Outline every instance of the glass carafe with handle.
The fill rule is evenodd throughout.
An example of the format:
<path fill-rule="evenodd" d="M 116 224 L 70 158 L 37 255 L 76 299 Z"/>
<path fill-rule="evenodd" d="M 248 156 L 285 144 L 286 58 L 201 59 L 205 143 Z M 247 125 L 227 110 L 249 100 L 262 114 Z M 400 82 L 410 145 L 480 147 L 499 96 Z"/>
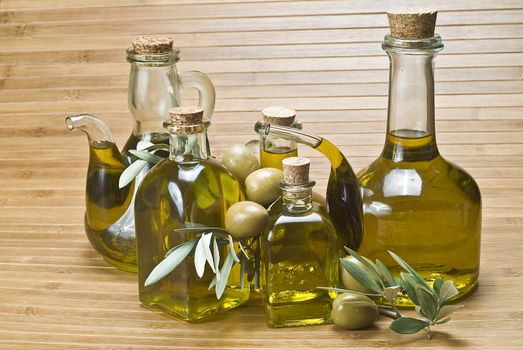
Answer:
<path fill-rule="evenodd" d="M 163 127 L 163 123 L 168 121 L 168 108 L 180 106 L 181 89 L 195 88 L 199 94 L 199 105 L 206 111 L 204 118 L 209 121 L 214 108 L 215 96 L 214 88 L 209 78 L 201 72 L 193 71 L 178 73 L 176 65 L 179 59 L 179 50 L 173 46 L 173 40 L 163 36 L 145 36 L 134 40 L 132 48 L 127 49 L 127 60 L 132 64 L 129 79 L 128 99 L 129 109 L 133 118 L 133 131 L 122 151 L 119 151 L 107 126 L 95 116 L 86 114 L 73 115 L 66 118 L 66 125 L 71 130 L 82 130 L 88 137 L 90 156 L 86 185 L 86 205 L 85 226 L 86 234 L 92 245 L 103 257 L 109 263 L 123 270 L 136 272 L 136 257 L 134 215 L 134 195 L 141 181 L 154 165 L 148 163 L 143 166 L 133 181 L 120 188 L 119 184 L 120 176 L 134 159 L 129 150 L 160 143 L 169 144 L 168 134 Z M 168 151 L 159 150 L 156 155 L 168 157 Z"/>
<path fill-rule="evenodd" d="M 476 182 L 466 171 L 440 156 L 436 142 L 434 108 L 434 59 L 443 48 L 441 37 L 433 32 L 437 13 L 420 14 L 388 14 L 391 25 L 391 35 L 386 35 L 382 46 L 390 58 L 389 102 L 387 130 L 384 148 L 380 156 L 357 175 L 364 189 L 364 216 L 365 230 L 364 239 L 359 252 L 372 260 L 381 259 L 398 278 L 401 270 L 386 250 L 393 251 L 414 267 L 429 284 L 440 278 L 453 281 L 459 291 L 458 298 L 467 294 L 473 290 L 477 282 L 479 270 L 481 221 L 481 195 Z M 408 299 L 400 296 L 397 302 L 401 305 L 412 305 Z"/>
<path fill-rule="evenodd" d="M 303 131 L 293 128 L 279 125 L 270 124 L 262 121 L 258 121 L 254 128 L 257 133 L 261 135 L 268 135 L 272 137 L 295 141 L 295 142 L 309 146 L 323 154 L 329 161 L 331 166 L 326 195 L 327 210 L 331 218 L 333 224 L 341 238 L 344 245 L 356 250 L 361 243 L 363 231 L 363 210 L 361 192 L 360 186 L 357 178 L 351 166 L 345 157 L 337 147 L 327 140 L 321 137 L 303 132 Z"/>

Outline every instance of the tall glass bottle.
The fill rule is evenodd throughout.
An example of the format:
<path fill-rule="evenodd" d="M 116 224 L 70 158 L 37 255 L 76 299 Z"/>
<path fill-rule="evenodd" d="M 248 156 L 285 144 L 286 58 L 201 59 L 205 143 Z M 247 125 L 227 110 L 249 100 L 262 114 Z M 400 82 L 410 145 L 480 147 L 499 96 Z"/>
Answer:
<path fill-rule="evenodd" d="M 326 195 L 327 210 L 338 233 L 341 237 L 344 245 L 356 250 L 361 243 L 363 232 L 363 210 L 361 193 L 361 189 L 357 178 L 351 166 L 345 157 L 337 147 L 327 140 L 321 137 L 309 134 L 297 129 L 278 125 L 271 124 L 260 121 L 255 124 L 254 130 L 261 135 L 269 135 L 275 137 L 294 141 L 311 147 L 323 154 L 329 161 L 331 166 Z"/>
<path fill-rule="evenodd" d="M 478 281 L 480 252 L 481 210 L 481 195 L 476 182 L 466 171 L 443 158 L 437 148 L 434 123 L 434 57 L 444 48 L 440 36 L 434 33 L 436 12 L 418 15 L 406 14 L 389 14 L 392 35 L 386 35 L 382 46 L 390 58 L 389 104 L 386 140 L 380 157 L 358 174 L 364 190 L 364 212 L 365 234 L 359 252 L 373 260 L 379 258 L 398 276 L 400 269 L 389 256 L 387 250 L 397 253 L 417 270 L 429 283 L 438 277 L 454 281 L 461 297 L 472 291 Z M 409 300 L 399 300 L 405 305 L 409 304 Z"/>
<path fill-rule="evenodd" d="M 297 156 L 298 153 L 296 141 L 292 140 L 283 139 L 264 134 L 260 134 L 260 163 L 262 168 L 270 167 L 282 170 L 282 160 L 286 158 Z M 296 120 L 295 121 L 296 111 L 290 108 L 277 106 L 273 106 L 262 109 L 263 121 L 266 123 L 291 127 L 302 129 L 301 123 Z"/>
<path fill-rule="evenodd" d="M 145 177 L 136 194 L 135 203 L 135 213 L 138 259 L 139 297 L 144 304 L 186 321 L 198 321 L 217 312 L 235 307 L 247 301 L 249 294 L 248 288 L 241 288 L 239 267 L 235 267 L 230 275 L 226 290 L 218 301 L 214 291 L 208 288 L 214 276 L 208 268 L 201 279 L 196 274 L 193 257 L 188 257 L 173 271 L 155 284 L 144 286 L 145 281 L 155 266 L 162 261 L 166 253 L 172 248 L 194 238 L 197 233 L 182 233 L 174 230 L 181 228 L 202 225 L 210 227 L 224 227 L 224 219 L 226 211 L 230 206 L 244 198 L 242 188 L 237 179 L 207 153 L 207 124 L 202 121 L 202 109 L 178 107 L 170 110 L 171 121 L 166 126 L 170 134 L 170 153 L 169 158 L 156 165 Z M 220 254 L 223 258 L 226 252 Z"/>
<path fill-rule="evenodd" d="M 284 179 L 280 184 L 282 191 L 284 206 L 276 208 L 272 206 L 269 210 L 269 222 L 266 230 L 261 237 L 261 285 L 267 322 L 270 327 L 281 327 L 331 323 L 331 305 L 336 293 L 316 288 L 319 287 L 338 287 L 338 263 L 341 243 L 327 213 L 317 204 L 312 202 L 312 189 L 315 183 L 309 180 L 309 159 L 292 156 L 283 160 Z"/>

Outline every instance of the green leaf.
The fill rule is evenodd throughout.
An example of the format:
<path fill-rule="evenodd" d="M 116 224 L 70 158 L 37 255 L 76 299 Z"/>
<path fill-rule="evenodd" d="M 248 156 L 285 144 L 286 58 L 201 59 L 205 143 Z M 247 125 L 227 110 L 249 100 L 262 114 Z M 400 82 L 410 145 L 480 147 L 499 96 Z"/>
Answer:
<path fill-rule="evenodd" d="M 144 284 L 144 286 L 148 286 L 153 284 L 163 278 L 175 269 L 192 251 L 197 242 L 197 237 L 181 245 L 173 252 L 169 255 L 156 266 L 149 275 Z"/>
<path fill-rule="evenodd" d="M 140 150 L 151 152 L 152 150 L 153 152 L 157 150 L 164 150 L 168 151 L 170 150 L 170 146 L 166 144 L 154 144 L 152 145 L 147 147 Z"/>
<path fill-rule="evenodd" d="M 436 324 L 443 324 L 449 322 L 451 319 L 451 317 L 447 317 L 447 318 L 437 321 Z"/>
<path fill-rule="evenodd" d="M 143 160 L 137 160 L 131 164 L 124 170 L 120 176 L 119 181 L 119 189 L 123 188 L 133 181 L 135 178 L 142 170 L 142 169 L 149 163 Z"/>
<path fill-rule="evenodd" d="M 136 149 L 139 150 L 144 150 L 149 147 L 153 146 L 155 145 L 151 142 L 147 141 L 139 141 L 137 144 Z"/>
<path fill-rule="evenodd" d="M 397 284 L 394 278 L 388 268 L 378 259 L 376 260 L 376 264 L 380 272 L 384 278 L 385 278 L 389 285 L 389 287 L 396 286 Z"/>
<path fill-rule="evenodd" d="M 381 283 L 382 279 L 382 277 L 376 269 L 365 259 L 355 251 L 347 247 L 344 247 L 347 252 L 357 260 L 364 266 L 373 274 L 375 279 Z"/>
<path fill-rule="evenodd" d="M 228 238 L 230 247 L 230 251 L 235 262 L 239 262 L 240 261 L 235 251 L 233 239 L 231 235 L 228 235 Z"/>
<path fill-rule="evenodd" d="M 445 281 L 441 287 L 438 299 L 439 300 L 439 304 L 442 305 L 446 303 L 449 299 L 455 296 L 459 293 L 454 284 L 452 281 L 448 280 L 449 281 Z"/>
<path fill-rule="evenodd" d="M 219 268 L 220 256 L 219 249 L 216 238 L 214 236 L 213 239 L 213 254 L 215 270 L 216 280 L 220 280 L 220 273 Z"/>
<path fill-rule="evenodd" d="M 244 255 L 242 254 L 240 258 L 240 285 L 241 291 L 244 291 L 244 278 L 246 267 L 247 260 L 246 259 Z"/>
<path fill-rule="evenodd" d="M 416 333 L 428 326 L 430 326 L 428 322 L 414 318 L 408 317 L 402 317 L 393 321 L 390 325 L 390 329 L 398 333 L 403 334 L 411 334 Z"/>
<path fill-rule="evenodd" d="M 213 238 L 212 232 L 210 232 L 206 234 L 203 234 L 201 240 L 205 241 L 204 242 L 204 251 L 207 263 L 208 263 L 211 269 L 214 273 L 216 272 L 213 260 L 213 257 L 210 248 L 211 242 L 212 236 Z"/>
<path fill-rule="evenodd" d="M 231 271 L 234 261 L 233 255 L 232 254 L 230 249 L 228 253 L 221 270 L 220 271 L 220 280 L 217 280 L 215 290 L 216 288 L 216 294 L 217 300 L 221 298 L 225 289 L 227 285 L 229 275 Z"/>
<path fill-rule="evenodd" d="M 396 262 L 404 269 L 414 276 L 414 277 L 418 282 L 420 284 L 429 289 L 430 289 L 430 287 L 427 283 L 419 274 L 419 273 L 396 254 L 390 251 L 388 251 L 389 253 Z"/>
<path fill-rule="evenodd" d="M 139 159 L 146 161 L 150 163 L 156 164 L 164 160 L 165 159 L 161 157 L 150 153 L 146 151 L 133 150 L 129 150 L 129 154 L 130 153 Z"/>
<path fill-rule="evenodd" d="M 403 281 L 402 285 L 411 300 L 415 305 L 419 305 L 419 303 L 415 290 L 416 285 L 418 285 L 417 281 L 411 274 L 404 272 L 400 272 L 400 275 Z"/>
<path fill-rule="evenodd" d="M 416 285 L 415 290 L 416 296 L 419 302 L 419 306 L 420 306 L 423 313 L 429 320 L 433 321 L 436 315 L 437 305 L 435 300 L 431 292 L 430 292 L 425 288 L 421 285 Z"/>
<path fill-rule="evenodd" d="M 433 283 L 433 289 L 437 296 L 438 294 L 438 297 L 442 286 L 444 282 L 443 279 L 442 279 L 438 277 L 438 278 L 435 279 Z"/>
<path fill-rule="evenodd" d="M 377 293 L 381 294 L 382 290 L 381 288 L 369 274 L 368 272 L 358 265 L 346 259 L 340 259 L 342 267 L 357 281 L 364 286 L 369 289 Z"/>
<path fill-rule="evenodd" d="M 383 292 L 383 296 L 392 304 L 393 304 L 393 301 L 396 297 L 398 293 L 399 292 L 400 292 L 402 288 L 398 286 L 392 286 L 394 287 L 389 287 L 385 288 Z"/>
<path fill-rule="evenodd" d="M 444 305 L 440 310 L 436 318 L 436 322 L 437 320 L 438 322 L 447 318 L 450 318 L 450 315 L 457 310 L 464 307 L 464 305 Z"/>
<path fill-rule="evenodd" d="M 423 319 L 426 319 L 428 322 L 428 320 L 427 316 L 423 313 L 423 311 L 419 305 L 415 305 L 415 310 L 418 315 L 419 316 Z"/>
<path fill-rule="evenodd" d="M 203 236 L 201 236 L 196 246 L 194 253 L 194 263 L 197 275 L 201 278 L 203 275 L 205 270 L 206 258 L 204 249 L 204 245 L 205 243 L 203 239 Z"/>

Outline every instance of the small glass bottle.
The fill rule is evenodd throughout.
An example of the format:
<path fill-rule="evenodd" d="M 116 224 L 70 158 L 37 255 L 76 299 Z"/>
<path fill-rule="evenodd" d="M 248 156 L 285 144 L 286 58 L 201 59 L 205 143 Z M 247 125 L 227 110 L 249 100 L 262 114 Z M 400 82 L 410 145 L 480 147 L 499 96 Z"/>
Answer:
<path fill-rule="evenodd" d="M 244 198 L 243 190 L 238 180 L 219 163 L 207 155 L 207 124 L 202 119 L 202 110 L 198 108 L 180 107 L 169 110 L 171 121 L 165 125 L 170 134 L 170 157 L 155 166 L 146 176 L 137 192 L 135 200 L 135 213 L 138 259 L 139 296 L 142 303 L 183 320 L 194 322 L 226 309 L 233 308 L 247 301 L 249 296 L 249 288 L 241 288 L 239 266 L 235 265 L 230 275 L 226 289 L 218 301 L 214 291 L 208 288 L 215 275 L 207 268 L 202 278 L 197 276 L 192 255 L 186 258 L 177 268 L 165 277 L 152 285 L 144 286 L 145 281 L 155 266 L 163 260 L 168 250 L 196 237 L 196 233 L 182 233 L 174 229 L 197 226 L 224 227 L 224 219 L 226 211 L 230 206 Z M 227 251 L 225 247 L 221 247 L 222 264 Z"/>
<path fill-rule="evenodd" d="M 474 289 L 479 275 L 481 219 L 481 198 L 480 191 L 475 181 L 466 171 L 443 158 L 438 151 L 435 134 L 434 101 L 434 58 L 444 48 L 440 36 L 434 33 L 436 13 L 419 14 L 389 14 L 392 35 L 386 35 L 382 47 L 390 57 L 390 75 L 388 119 L 385 144 L 380 157 L 358 174 L 364 190 L 364 237 L 359 253 L 373 260 L 380 259 L 398 276 L 401 270 L 386 251 L 393 251 L 411 265 L 430 283 L 439 277 L 453 281 L 459 291 L 458 298 L 466 295 Z M 401 305 L 412 305 L 407 298 L 400 298 L 397 302 Z"/>
<path fill-rule="evenodd" d="M 269 209 L 269 222 L 266 230 L 261 237 L 261 285 L 267 323 L 270 327 L 282 327 L 331 323 L 331 305 L 336 293 L 316 287 L 338 287 L 339 277 L 338 273 L 340 241 L 327 213 L 312 201 L 312 189 L 316 182 L 308 180 L 310 160 L 305 158 L 291 157 L 283 160 L 284 179 L 280 184 L 283 195 L 283 207 Z"/>
<path fill-rule="evenodd" d="M 270 167 L 282 170 L 282 160 L 291 157 L 296 157 L 298 153 L 296 141 L 292 140 L 283 139 L 264 134 L 260 134 L 260 159 L 261 167 L 264 168 Z M 278 106 L 272 106 L 262 109 L 263 121 L 266 123 L 291 127 L 298 129 L 302 128 L 301 123 L 295 119 L 296 111 L 290 108 Z"/>

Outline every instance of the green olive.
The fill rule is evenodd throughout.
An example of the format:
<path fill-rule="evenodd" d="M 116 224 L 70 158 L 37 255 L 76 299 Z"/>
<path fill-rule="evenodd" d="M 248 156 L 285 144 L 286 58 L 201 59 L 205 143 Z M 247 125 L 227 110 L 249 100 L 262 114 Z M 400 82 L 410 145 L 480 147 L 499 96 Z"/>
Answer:
<path fill-rule="evenodd" d="M 266 209 L 262 206 L 254 202 L 248 201 L 243 201 L 241 202 L 237 202 L 228 209 L 225 216 L 225 227 L 232 237 L 238 240 L 246 239 L 258 236 L 266 226 L 269 217 Z"/>
<path fill-rule="evenodd" d="M 281 170 L 274 168 L 262 168 L 250 174 L 245 180 L 245 191 L 248 200 L 253 201 L 265 207 L 269 205 L 277 199 L 281 195 L 281 191 L 279 187 L 279 183 L 283 178 L 283 173 Z"/>
<path fill-rule="evenodd" d="M 354 330 L 368 327 L 375 322 L 379 315 L 378 307 L 368 296 L 351 293 L 342 293 L 336 297 L 333 303 L 332 314 L 332 318 L 335 324 L 344 329 Z"/>
<path fill-rule="evenodd" d="M 365 287 L 360 283 L 356 280 L 340 265 L 341 281 L 345 289 L 363 293 L 374 293 L 374 291 Z M 351 256 L 347 256 L 342 259 L 350 261 L 356 264 L 367 272 L 371 273 L 368 268 L 359 262 L 358 260 Z M 379 271 L 376 265 L 369 259 L 365 258 L 375 269 L 377 271 Z M 379 285 L 379 282 L 373 277 L 376 281 Z"/>
<path fill-rule="evenodd" d="M 259 161 L 251 150 L 245 146 L 237 144 L 228 148 L 224 153 L 222 157 L 222 163 L 228 171 L 232 173 L 239 181 L 243 183 L 248 175 L 260 168 Z"/>

